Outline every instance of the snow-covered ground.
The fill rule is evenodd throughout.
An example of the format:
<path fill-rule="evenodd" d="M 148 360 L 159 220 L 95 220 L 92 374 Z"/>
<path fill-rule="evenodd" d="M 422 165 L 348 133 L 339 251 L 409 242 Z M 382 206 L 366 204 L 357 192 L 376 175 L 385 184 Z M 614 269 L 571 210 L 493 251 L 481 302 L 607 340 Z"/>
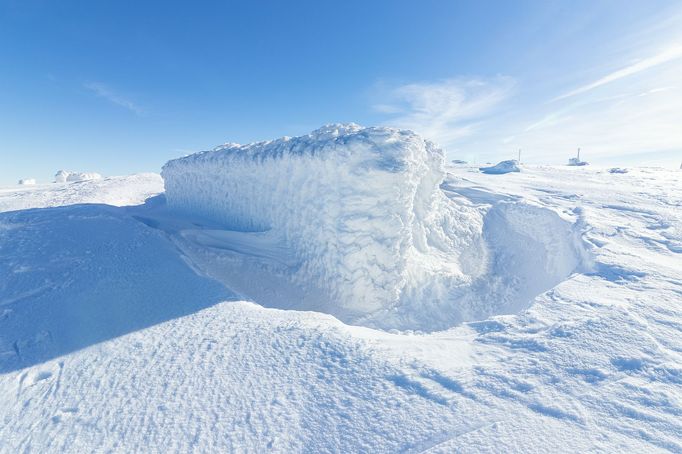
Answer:
<path fill-rule="evenodd" d="M 28 187 L 19 185 L 8 187 L 0 187 L 0 212 L 39 208 L 53 207 L 78 204 L 95 203 L 118 206 L 142 204 L 148 198 L 163 192 L 163 181 L 159 174 L 150 173 L 119 177 L 111 177 L 103 179 L 79 182 L 40 184 Z"/>
<path fill-rule="evenodd" d="M 161 178 L 155 174 L 0 190 L 0 452 L 226 452 L 682 452 L 682 172 L 631 168 L 623 175 L 592 167 L 526 167 L 519 173 L 487 176 L 468 166 L 451 167 L 439 191 L 454 204 L 480 215 L 480 234 L 490 255 L 485 273 L 454 296 L 462 312 L 440 314 L 441 323 L 412 325 L 422 331 L 379 330 L 375 319 L 354 319 L 351 326 L 332 317 L 329 305 L 314 306 L 314 295 L 286 281 L 285 270 L 297 267 L 299 258 L 282 239 L 267 233 L 226 230 L 214 220 L 175 212 L 166 207 Z"/>

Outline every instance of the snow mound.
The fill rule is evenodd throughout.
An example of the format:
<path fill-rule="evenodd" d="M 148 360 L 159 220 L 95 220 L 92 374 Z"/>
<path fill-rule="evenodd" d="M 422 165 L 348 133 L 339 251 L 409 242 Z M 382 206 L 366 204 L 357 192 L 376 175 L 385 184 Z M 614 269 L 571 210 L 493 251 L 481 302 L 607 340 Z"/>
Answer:
<path fill-rule="evenodd" d="M 624 168 L 613 167 L 615 168 L 609 168 L 608 172 L 612 174 L 623 174 L 628 173 L 628 169 Z"/>
<path fill-rule="evenodd" d="M 520 172 L 519 162 L 516 160 L 506 160 L 500 162 L 494 166 L 486 167 L 482 167 L 478 169 L 483 173 L 490 174 L 504 174 L 514 172 Z"/>
<path fill-rule="evenodd" d="M 36 184 L 36 180 L 32 178 L 28 178 L 30 179 L 20 179 L 18 182 L 19 185 L 34 185 Z"/>
<path fill-rule="evenodd" d="M 102 178 L 100 174 L 93 172 L 72 172 L 60 170 L 55 174 L 55 183 L 76 182 L 83 181 L 98 180 Z"/>
<path fill-rule="evenodd" d="M 485 271 L 486 250 L 481 237 L 483 217 L 480 211 L 465 204 L 452 203 L 438 187 L 444 179 L 444 153 L 435 145 L 412 132 L 388 128 L 364 128 L 354 124 L 325 126 L 305 136 L 244 145 L 232 144 L 167 162 L 162 171 L 168 206 L 171 210 L 220 223 L 222 228 L 240 232 L 261 232 L 269 243 L 281 243 L 291 256 L 291 281 L 328 299 L 315 308 L 335 315 L 345 320 L 355 320 L 364 315 L 408 307 L 413 315 L 427 302 L 431 305 L 447 302 L 449 290 L 469 284 Z M 216 247 L 226 234 L 214 235 L 204 242 Z"/>

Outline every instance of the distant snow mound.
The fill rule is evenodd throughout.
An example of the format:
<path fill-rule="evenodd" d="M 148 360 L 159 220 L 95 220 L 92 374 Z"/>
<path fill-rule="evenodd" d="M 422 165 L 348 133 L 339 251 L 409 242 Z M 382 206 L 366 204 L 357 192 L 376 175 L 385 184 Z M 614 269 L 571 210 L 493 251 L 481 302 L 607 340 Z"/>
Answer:
<path fill-rule="evenodd" d="M 419 314 L 423 304 L 435 305 L 448 299 L 450 290 L 470 283 L 484 272 L 487 251 L 481 239 L 482 215 L 476 208 L 451 202 L 439 187 L 445 176 L 443 151 L 413 132 L 381 127 L 364 128 L 354 124 L 327 125 L 305 136 L 242 145 L 232 144 L 167 162 L 162 171 L 169 209 L 220 223 L 224 229 L 242 232 L 266 232 L 273 238 L 281 238 L 294 257 L 290 279 L 305 288 L 312 288 L 329 299 L 316 308 L 350 320 L 379 311 L 389 317 L 394 313 Z"/>
<path fill-rule="evenodd" d="M 28 178 L 30 179 L 20 179 L 18 182 L 19 185 L 34 185 L 36 184 L 36 180 L 32 178 Z"/>
<path fill-rule="evenodd" d="M 612 174 L 623 174 L 628 173 L 628 169 L 624 168 L 613 167 L 615 168 L 609 168 L 608 172 Z"/>
<path fill-rule="evenodd" d="M 60 170 L 55 174 L 55 182 L 58 183 L 73 182 L 94 180 L 98 180 L 102 178 L 100 174 L 92 172 L 72 172 Z"/>
<path fill-rule="evenodd" d="M 519 162 L 516 160 L 506 160 L 500 162 L 494 166 L 486 167 L 482 167 L 478 169 L 483 173 L 490 174 L 503 174 L 515 172 L 520 172 Z"/>

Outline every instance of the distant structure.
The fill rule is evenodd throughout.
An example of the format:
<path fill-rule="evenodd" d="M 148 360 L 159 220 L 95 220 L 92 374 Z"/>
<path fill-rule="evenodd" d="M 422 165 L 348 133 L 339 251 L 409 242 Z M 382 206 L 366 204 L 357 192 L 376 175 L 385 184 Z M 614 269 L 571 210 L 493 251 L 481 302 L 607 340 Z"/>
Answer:
<path fill-rule="evenodd" d="M 570 166 L 584 166 L 589 165 L 589 163 L 585 161 L 581 161 L 580 158 L 580 148 L 578 148 L 576 157 L 570 158 L 567 165 Z"/>
<path fill-rule="evenodd" d="M 518 162 L 520 165 L 521 161 L 521 148 L 519 148 L 518 153 Z"/>
<path fill-rule="evenodd" d="M 36 180 L 32 178 L 27 178 L 29 179 L 20 179 L 18 182 L 19 185 L 34 185 L 36 184 Z"/>
<path fill-rule="evenodd" d="M 464 160 L 455 159 L 451 161 L 454 164 L 459 165 L 463 165 L 468 164 L 468 162 Z"/>

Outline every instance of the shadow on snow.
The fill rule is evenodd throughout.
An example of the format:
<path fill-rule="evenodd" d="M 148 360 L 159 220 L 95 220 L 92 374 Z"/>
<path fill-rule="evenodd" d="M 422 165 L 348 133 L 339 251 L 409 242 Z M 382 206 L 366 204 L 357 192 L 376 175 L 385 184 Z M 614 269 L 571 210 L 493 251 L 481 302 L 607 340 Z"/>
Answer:
<path fill-rule="evenodd" d="M 121 208 L 99 204 L 77 205 L 0 213 L 0 373 L 6 373 L 37 364 L 101 342 L 172 319 L 188 315 L 224 300 L 235 299 L 235 295 L 218 283 L 195 273 L 164 232 L 139 222 L 132 214 L 145 207 Z"/>

